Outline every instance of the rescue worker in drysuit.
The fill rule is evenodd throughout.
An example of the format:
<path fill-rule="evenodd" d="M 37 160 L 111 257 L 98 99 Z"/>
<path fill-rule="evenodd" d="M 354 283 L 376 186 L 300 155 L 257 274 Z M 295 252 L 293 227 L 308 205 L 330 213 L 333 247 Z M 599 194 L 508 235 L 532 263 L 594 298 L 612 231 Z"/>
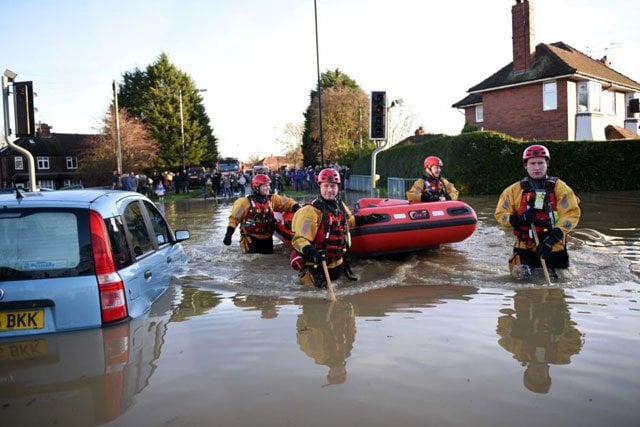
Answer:
<path fill-rule="evenodd" d="M 234 203 L 228 221 L 227 232 L 222 242 L 228 247 L 231 243 L 231 238 L 238 224 L 241 228 L 240 246 L 243 253 L 250 253 L 271 254 L 273 250 L 273 235 L 276 223 L 273 212 L 296 212 L 301 206 L 293 199 L 277 194 L 269 194 L 271 180 L 266 174 L 256 174 L 251 181 L 253 192 L 249 196 L 238 198 Z"/>
<path fill-rule="evenodd" d="M 451 182 L 440 176 L 443 165 L 442 161 L 439 157 L 433 156 L 425 157 L 424 164 L 425 174 L 422 178 L 415 181 L 411 189 L 406 192 L 407 200 L 412 203 L 423 202 L 429 202 L 449 200 L 457 200 L 459 192 Z"/>
<path fill-rule="evenodd" d="M 327 168 L 319 172 L 317 179 L 320 195 L 295 213 L 292 222 L 292 245 L 294 249 L 291 254 L 291 267 L 301 272 L 299 274 L 301 284 L 318 287 L 327 287 L 322 265 L 322 261 L 326 262 L 331 280 L 336 280 L 345 271 L 344 256 L 347 250 L 349 227 L 375 223 L 383 220 L 383 216 L 379 214 L 361 215 L 354 216 L 344 202 L 338 199 L 339 187 L 341 180 L 339 173 L 335 169 Z M 350 273 L 348 267 L 345 272 Z"/>
<path fill-rule="evenodd" d="M 531 276 L 531 268 L 541 267 L 541 258 L 545 260 L 548 268 L 555 274 L 554 269 L 566 269 L 569 265 L 569 259 L 566 247 L 566 235 L 577 226 L 581 215 L 580 200 L 566 183 L 556 177 L 547 176 L 550 154 L 545 146 L 536 144 L 528 147 L 523 151 L 522 159 L 527 176 L 505 189 L 500 197 L 493 215 L 502 227 L 513 227 L 516 238 L 512 256 L 509 260 L 509 271 L 518 278 Z M 532 223 L 538 236 L 540 244 L 536 245 L 532 227 Z"/>

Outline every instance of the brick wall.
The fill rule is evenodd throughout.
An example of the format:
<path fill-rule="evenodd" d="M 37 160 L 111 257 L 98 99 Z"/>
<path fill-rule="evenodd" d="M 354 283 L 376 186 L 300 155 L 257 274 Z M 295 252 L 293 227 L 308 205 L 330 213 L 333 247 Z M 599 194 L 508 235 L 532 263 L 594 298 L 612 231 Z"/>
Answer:
<path fill-rule="evenodd" d="M 502 132 L 515 137 L 529 140 L 538 139 L 552 139 L 565 140 L 569 139 L 567 123 L 567 104 L 566 81 L 557 81 L 557 110 L 542 111 L 542 83 L 527 85 L 489 92 L 483 94 L 484 114 L 484 126 L 486 130 L 492 130 Z M 473 113 L 475 109 L 467 109 L 467 114 Z"/>

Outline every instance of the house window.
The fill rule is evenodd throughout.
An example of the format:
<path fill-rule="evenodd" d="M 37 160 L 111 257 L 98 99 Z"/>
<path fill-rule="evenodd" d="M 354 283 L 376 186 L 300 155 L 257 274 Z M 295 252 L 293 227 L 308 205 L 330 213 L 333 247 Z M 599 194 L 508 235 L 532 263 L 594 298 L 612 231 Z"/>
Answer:
<path fill-rule="evenodd" d="M 76 169 L 78 168 L 78 164 L 77 157 L 73 157 L 69 156 L 67 157 L 66 158 L 66 165 L 67 169 Z"/>
<path fill-rule="evenodd" d="M 14 158 L 14 164 L 15 170 L 23 170 L 24 168 L 24 164 L 23 159 L 21 156 L 17 156 L 15 157 Z"/>
<path fill-rule="evenodd" d="M 48 169 L 50 168 L 49 163 L 49 157 L 39 156 L 37 158 L 37 169 Z M 44 187 L 47 188 L 49 187 Z"/>
<path fill-rule="evenodd" d="M 477 105 L 475 108 L 475 119 L 476 123 L 484 122 L 483 121 L 483 105 Z"/>
<path fill-rule="evenodd" d="M 611 115 L 615 115 L 616 108 L 615 107 L 615 93 L 610 90 L 603 90 L 600 95 L 601 99 L 601 109 L 603 113 Z"/>
<path fill-rule="evenodd" d="M 587 112 L 589 108 L 588 103 L 589 98 L 588 93 L 588 82 L 584 81 L 580 81 L 582 82 L 578 82 L 577 88 L 578 106 L 578 113 Z"/>
<path fill-rule="evenodd" d="M 63 182 L 63 187 L 81 186 L 82 185 L 82 181 L 79 179 L 65 179 Z"/>
<path fill-rule="evenodd" d="M 37 183 L 37 187 L 41 189 L 43 188 L 48 189 L 55 190 L 55 185 L 53 180 L 38 180 Z"/>
<path fill-rule="evenodd" d="M 555 81 L 550 82 L 543 83 L 543 111 L 556 110 L 557 108 L 557 85 Z"/>

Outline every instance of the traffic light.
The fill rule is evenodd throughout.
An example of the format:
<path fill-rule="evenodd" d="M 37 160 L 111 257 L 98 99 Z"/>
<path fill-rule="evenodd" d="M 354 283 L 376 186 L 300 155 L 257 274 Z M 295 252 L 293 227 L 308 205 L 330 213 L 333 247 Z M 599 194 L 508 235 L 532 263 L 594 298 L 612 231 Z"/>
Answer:
<path fill-rule="evenodd" d="M 370 133 L 369 138 L 372 140 L 387 140 L 387 114 L 386 91 L 372 91 L 371 94 L 370 123 Z"/>
<path fill-rule="evenodd" d="M 31 137 L 35 136 L 34 99 L 33 86 L 31 81 L 25 82 L 13 82 L 14 98 L 14 109 L 16 129 L 15 134 L 18 137 Z"/>

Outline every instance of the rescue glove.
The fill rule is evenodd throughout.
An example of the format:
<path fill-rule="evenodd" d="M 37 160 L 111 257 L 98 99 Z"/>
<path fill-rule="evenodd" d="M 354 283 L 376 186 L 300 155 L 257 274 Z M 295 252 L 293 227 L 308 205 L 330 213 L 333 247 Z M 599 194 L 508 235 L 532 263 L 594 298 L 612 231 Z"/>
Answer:
<path fill-rule="evenodd" d="M 229 226 L 227 227 L 227 231 L 223 240 L 223 244 L 227 246 L 228 246 L 232 243 L 231 242 L 232 235 L 235 229 Z"/>
<path fill-rule="evenodd" d="M 438 201 L 440 200 L 439 196 L 436 195 L 428 192 L 423 192 L 421 196 L 421 202 L 431 202 Z"/>
<path fill-rule="evenodd" d="M 374 214 L 364 215 L 357 215 L 355 216 L 356 226 L 362 226 L 360 225 L 371 224 L 376 223 L 381 221 L 385 218 L 382 214 L 372 213 Z"/>
<path fill-rule="evenodd" d="M 324 261 L 326 261 L 326 251 L 322 250 L 318 250 L 312 245 L 308 245 L 303 248 L 303 256 L 307 261 L 312 262 L 316 264 L 320 264 Z"/>
<path fill-rule="evenodd" d="M 509 220 L 511 225 L 515 228 L 524 225 L 531 225 L 535 220 L 535 211 L 531 208 L 527 208 L 524 213 L 519 215 L 515 214 L 510 215 Z"/>
<path fill-rule="evenodd" d="M 553 246 L 563 238 L 563 234 L 562 230 L 556 227 L 552 229 L 542 242 L 538 246 L 536 249 L 536 253 L 539 258 L 545 259 L 551 254 Z"/>

